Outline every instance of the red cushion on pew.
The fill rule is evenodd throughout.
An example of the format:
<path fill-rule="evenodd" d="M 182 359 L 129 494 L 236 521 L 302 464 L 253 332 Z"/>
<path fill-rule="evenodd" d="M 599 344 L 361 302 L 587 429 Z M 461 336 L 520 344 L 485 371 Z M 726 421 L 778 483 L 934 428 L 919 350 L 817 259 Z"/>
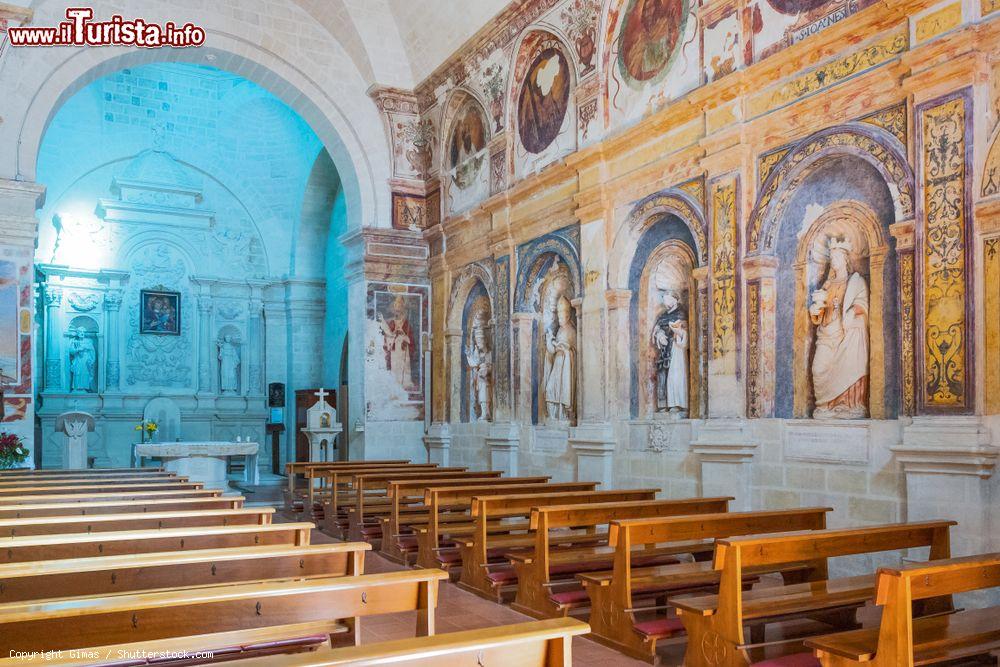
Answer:
<path fill-rule="evenodd" d="M 679 618 L 675 617 L 666 617 L 634 624 L 634 629 L 640 634 L 648 638 L 653 637 L 659 638 L 672 636 L 683 632 L 683 624 Z"/>
<path fill-rule="evenodd" d="M 517 579 L 516 572 L 512 569 L 499 569 L 490 571 L 487 577 L 495 584 L 502 584 L 514 581 Z"/>
<path fill-rule="evenodd" d="M 382 531 L 380 526 L 370 526 L 366 527 L 363 527 L 360 529 L 360 533 L 363 537 L 368 538 L 372 538 L 381 537 Z"/>
<path fill-rule="evenodd" d="M 448 565 L 460 562 L 461 558 L 461 553 L 457 550 L 449 550 L 445 551 L 443 550 L 438 552 L 436 559 L 443 564 L 448 564 Z"/>
<path fill-rule="evenodd" d="M 411 548 L 415 548 L 418 546 L 418 542 L 416 536 L 412 535 L 404 535 L 399 537 L 397 541 L 397 545 L 402 549 Z"/>
<path fill-rule="evenodd" d="M 586 590 L 573 590 L 550 594 L 549 599 L 555 603 L 561 605 L 569 605 L 589 602 L 589 596 Z"/>
<path fill-rule="evenodd" d="M 812 653 L 797 653 L 759 662 L 753 663 L 753 667 L 820 667 L 821 663 Z"/>

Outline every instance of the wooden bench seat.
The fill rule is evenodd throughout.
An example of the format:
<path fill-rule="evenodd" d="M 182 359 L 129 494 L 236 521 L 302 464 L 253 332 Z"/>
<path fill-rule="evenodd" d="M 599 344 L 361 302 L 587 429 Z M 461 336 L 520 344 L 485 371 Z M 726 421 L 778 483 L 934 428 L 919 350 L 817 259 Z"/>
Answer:
<path fill-rule="evenodd" d="M 271 524 L 274 508 L 256 508 L 223 509 L 159 512 L 70 516 L 36 517 L 9 519 L 0 519 L 0 538 L 20 536 L 138 530 L 208 526 L 251 525 L 266 525 Z"/>
<path fill-rule="evenodd" d="M 406 465 L 410 463 L 406 460 L 397 459 L 391 460 L 351 461 L 321 462 L 286 462 L 285 467 L 287 482 L 284 493 L 285 497 L 285 509 L 290 511 L 292 502 L 297 498 L 297 486 L 298 476 L 314 468 L 326 468 L 331 469 L 386 465 Z"/>
<path fill-rule="evenodd" d="M 78 477 L 74 476 L 44 477 L 35 477 L 19 479 L 0 478 L 0 490 L 28 487 L 67 486 L 94 486 L 142 483 L 147 484 L 158 484 L 181 483 L 190 481 L 187 476 L 116 475 L 99 477 L 91 476 Z"/>
<path fill-rule="evenodd" d="M 490 578 L 491 572 L 486 569 L 491 561 L 490 550 L 497 536 L 490 532 L 490 527 L 497 519 L 530 518 L 531 509 L 551 504 L 617 502 L 644 500 L 653 501 L 658 489 L 621 490 L 489 495 L 477 496 L 473 499 L 472 514 L 475 526 L 470 536 L 456 541 L 460 551 L 461 569 L 458 585 L 464 589 L 486 598 L 499 601 L 503 593 L 503 586 L 498 586 L 496 580 Z"/>
<path fill-rule="evenodd" d="M 74 502 L 58 502 L 42 504 L 8 505 L 0 505 L 0 519 L 28 518 L 35 517 L 84 515 L 88 516 L 110 514 L 208 510 L 238 509 L 244 506 L 245 500 L 244 496 L 220 496 L 214 497 L 173 498 L 126 501 L 113 500 Z"/>
<path fill-rule="evenodd" d="M 240 630 L 298 623 L 349 620 L 364 616 L 417 610 L 416 632 L 419 636 L 433 634 L 438 583 L 448 575 L 436 570 L 412 570 L 354 577 L 323 578 L 289 582 L 229 585 L 102 597 L 82 597 L 67 601 L 12 603 L 0 605 L 0 655 L 10 655 L 12 651 L 36 651 L 65 650 L 107 644 L 156 640 L 189 635 Z"/>
<path fill-rule="evenodd" d="M 161 480 L 152 480 L 120 483 L 113 480 L 108 480 L 98 484 L 81 484 L 61 482 L 59 484 L 19 486 L 0 488 L 0 497 L 8 502 L 22 498 L 38 495 L 64 494 L 77 495 L 117 492 L 168 491 L 178 491 L 201 490 L 204 485 L 200 482 L 181 482 L 169 478 Z"/>
<path fill-rule="evenodd" d="M 334 493 L 353 479 L 353 475 L 360 474 L 375 474 L 392 471 L 404 472 L 437 471 L 461 471 L 465 468 L 442 468 L 435 464 L 388 464 L 390 465 L 341 467 L 334 468 L 314 467 L 307 470 L 304 475 L 306 484 L 305 493 L 302 498 L 303 507 L 311 507 L 318 504 L 322 505 L 322 500 L 326 495 Z M 326 475 L 327 472 L 336 474 Z"/>
<path fill-rule="evenodd" d="M 84 503 L 111 500 L 131 502 L 151 499 L 196 498 L 209 498 L 222 497 L 223 489 L 200 489 L 191 489 L 124 490 L 92 492 L 84 494 L 78 493 L 50 492 L 35 495 L 0 497 L 0 510 L 9 505 L 35 505 L 72 502 Z"/>
<path fill-rule="evenodd" d="M 539 618 L 549 618 L 563 615 L 566 611 L 550 600 L 551 586 L 559 578 L 579 589 L 580 584 L 573 578 L 575 574 L 609 569 L 613 564 L 614 548 L 607 545 L 606 539 L 599 539 L 594 544 L 556 551 L 551 547 L 552 531 L 585 528 L 595 531 L 619 519 L 709 514 L 713 515 L 727 511 L 731 497 L 649 501 L 593 502 L 573 504 L 557 504 L 531 508 L 530 520 L 532 547 L 506 555 L 516 574 L 517 588 L 512 607 L 518 611 Z M 678 562 L 675 556 L 711 548 L 703 543 L 689 542 L 654 551 L 645 551 L 631 556 L 638 560 L 637 565 L 655 565 Z"/>
<path fill-rule="evenodd" d="M 865 664 L 875 667 L 929 665 L 988 655 L 1000 648 L 1000 608 L 970 609 L 952 613 L 952 594 L 1000 586 L 1000 554 L 996 553 L 912 565 L 901 568 L 881 568 L 877 575 L 877 592 L 875 603 L 883 608 L 879 627 L 851 631 L 808 639 L 806 645 L 813 650 L 819 663 L 832 667 Z M 914 609 L 927 616 L 914 618 Z"/>
<path fill-rule="evenodd" d="M 42 561 L 28 563 L 0 564 L 0 603 L 45 599 L 117 594 L 151 590 L 248 582 L 265 579 L 292 579 L 309 577 L 356 576 L 364 573 L 364 554 L 371 546 L 364 543 L 339 543 L 301 546 L 288 545 L 162 552 Z"/>
<path fill-rule="evenodd" d="M 22 477 L 57 475 L 66 475 L 70 476 L 81 475 L 107 475 L 130 474 L 159 474 L 172 475 L 176 473 L 166 471 L 161 467 L 143 467 L 141 468 L 104 468 L 70 469 L 45 468 L 39 469 L 20 468 L 0 470 L 0 478 L 15 477 Z"/>
<path fill-rule="evenodd" d="M 383 642 L 357 647 L 317 651 L 310 654 L 297 654 L 261 659 L 252 659 L 236 662 L 233 667 L 307 667 L 388 664 L 412 667 L 441 667 L 461 665 L 535 667 L 572 667 L 572 637 L 587 633 L 587 624 L 574 619 L 550 619 L 539 621 L 443 634 L 434 636 Z"/>
<path fill-rule="evenodd" d="M 875 573 L 827 581 L 828 558 L 929 547 L 930 559 L 935 560 L 950 556 L 949 530 L 953 521 L 926 522 L 718 539 L 713 567 L 720 572 L 719 593 L 710 595 L 671 597 L 669 601 L 677 610 L 689 639 L 684 664 L 694 667 L 722 666 L 741 667 L 775 659 L 798 661 L 811 658 L 803 642 L 813 636 L 857 628 L 856 609 L 874 598 Z M 807 581 L 790 585 L 760 587 L 746 593 L 743 589 L 746 570 L 788 565 L 793 563 L 808 564 Z M 784 633 L 781 641 L 767 642 L 766 631 L 770 625 L 791 629 L 786 620 L 806 625 Z M 707 644 L 713 648 L 707 654 L 703 649 Z M 751 630 L 751 638 L 746 633 L 747 625 Z"/>
<path fill-rule="evenodd" d="M 310 532 L 315 526 L 310 523 L 283 523 L 267 525 L 183 528 L 108 532 L 92 534 L 66 534 L 5 538 L 0 541 L 0 563 L 21 563 L 48 560 L 200 549 L 278 545 L 305 545 L 310 543 Z"/>

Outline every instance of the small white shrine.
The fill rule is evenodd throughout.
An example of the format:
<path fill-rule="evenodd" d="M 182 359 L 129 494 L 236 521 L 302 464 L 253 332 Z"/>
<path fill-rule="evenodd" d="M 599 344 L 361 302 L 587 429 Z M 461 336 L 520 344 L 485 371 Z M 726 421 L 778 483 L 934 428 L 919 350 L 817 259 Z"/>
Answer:
<path fill-rule="evenodd" d="M 337 418 L 336 409 L 329 405 L 325 398 L 330 394 L 322 388 L 315 394 L 319 400 L 307 410 L 306 421 L 306 427 L 301 430 L 309 438 L 310 446 L 309 462 L 326 462 L 338 460 L 336 438 L 343 430 Z"/>

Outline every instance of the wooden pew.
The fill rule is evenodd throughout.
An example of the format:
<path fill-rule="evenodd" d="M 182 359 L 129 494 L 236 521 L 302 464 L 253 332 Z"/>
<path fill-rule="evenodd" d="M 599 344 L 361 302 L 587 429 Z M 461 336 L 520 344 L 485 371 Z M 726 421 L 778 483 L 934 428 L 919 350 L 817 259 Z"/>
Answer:
<path fill-rule="evenodd" d="M 99 475 L 92 474 L 82 471 L 69 470 L 60 472 L 52 471 L 41 472 L 31 475 L 0 475 L 0 482 L 11 482 L 26 483 L 31 481 L 56 480 L 74 481 L 79 480 L 117 480 L 125 478 L 137 478 L 157 480 L 166 479 L 178 479 L 178 474 L 165 471 L 145 472 L 141 469 L 135 469 L 111 472 Z"/>
<path fill-rule="evenodd" d="M 725 539 L 717 540 L 714 567 L 720 572 L 719 594 L 672 597 L 669 603 L 676 608 L 689 638 L 684 663 L 690 667 L 739 667 L 800 654 L 805 658 L 811 657 L 802 642 L 812 636 L 856 627 L 856 609 L 875 598 L 875 573 L 827 580 L 829 558 L 907 549 L 929 546 L 931 561 L 950 557 L 949 530 L 954 521 L 927 522 Z M 743 581 L 747 571 L 786 567 L 793 564 L 803 564 L 809 568 L 806 583 L 764 587 L 744 592 Z M 779 625 L 789 632 L 779 641 L 766 642 L 767 625 Z M 790 636 L 793 622 L 811 622 Z M 753 636 L 747 640 L 745 626 L 753 627 Z"/>
<path fill-rule="evenodd" d="M 48 560 L 188 550 L 277 545 L 306 545 L 310 543 L 310 532 L 315 526 L 310 523 L 283 523 L 279 524 L 241 526 L 221 526 L 124 531 L 89 534 L 68 534 L 3 538 L 0 542 L 0 563 L 21 563 Z"/>
<path fill-rule="evenodd" d="M 472 504 L 473 528 L 468 536 L 456 536 L 455 531 L 450 531 L 449 538 L 459 547 L 462 565 L 458 585 L 487 599 L 500 601 L 503 587 L 512 581 L 515 573 L 509 564 L 490 572 L 491 554 L 495 549 L 503 554 L 519 547 L 531 547 L 534 537 L 527 534 L 497 534 L 493 531 L 496 520 L 529 517 L 532 508 L 553 504 L 614 502 L 644 500 L 653 501 L 658 489 L 621 490 L 519 494 L 475 497 Z M 600 538 L 592 534 L 569 536 L 558 543 L 565 545 L 588 543 Z M 520 521 L 508 526 L 510 532 L 528 530 L 528 521 Z"/>
<path fill-rule="evenodd" d="M 386 473 L 358 475 L 354 477 L 353 503 L 345 507 L 347 518 L 347 539 L 370 541 L 380 539 L 380 527 L 376 522 L 376 517 L 389 511 L 390 503 L 386 495 L 390 483 L 394 481 L 404 481 L 414 479 L 424 480 L 429 483 L 437 480 L 460 479 L 499 479 L 503 471 L 441 471 L 412 473 Z M 362 530 L 367 523 L 374 523 L 372 532 L 366 535 Z"/>
<path fill-rule="evenodd" d="M 0 496 L 0 510 L 7 506 L 26 505 L 39 505 L 70 502 L 79 503 L 84 503 L 113 500 L 121 502 L 138 501 L 154 499 L 201 498 L 213 498 L 222 497 L 223 489 L 169 489 L 167 490 L 130 490 L 106 491 L 83 494 L 77 493 L 47 493 L 17 497 L 13 496 L 7 497 Z"/>
<path fill-rule="evenodd" d="M 474 498 L 496 495 L 543 493 L 559 493 L 581 491 L 594 491 L 600 484 L 596 482 L 569 482 L 563 483 L 529 484 L 522 485 L 485 487 L 480 485 L 447 487 L 435 486 L 424 489 L 424 505 L 427 509 L 427 523 L 414 526 L 417 543 L 417 566 L 422 567 L 440 567 L 447 570 L 461 565 L 461 556 L 457 546 L 445 547 L 440 546 L 451 535 L 470 535 L 476 527 L 470 512 Z M 442 512 L 455 507 L 467 508 L 468 516 L 454 521 L 445 521 Z M 489 532 L 509 532 L 514 528 L 509 524 L 502 526 L 494 521 L 495 525 L 486 526 Z"/>
<path fill-rule="evenodd" d="M 21 536 L 101 532 L 211 526 L 248 525 L 269 525 L 275 510 L 269 507 L 252 508 L 166 512 L 110 514 L 91 516 L 70 516 L 36 517 L 13 519 L 0 519 L 0 545 L 3 538 Z"/>
<path fill-rule="evenodd" d="M 171 498 L 130 501 L 106 500 L 102 501 L 62 502 L 43 504 L 9 505 L 0 505 L 0 519 L 58 516 L 89 515 L 180 511 L 191 510 L 238 509 L 244 506 L 245 498 L 241 496 L 220 496 L 216 497 Z"/>
<path fill-rule="evenodd" d="M 621 519 L 697 515 L 714 515 L 727 512 L 732 497 L 717 497 L 646 501 L 634 501 L 554 505 L 532 508 L 529 528 L 533 532 L 534 546 L 508 555 L 516 575 L 517 589 L 511 608 L 536 618 L 551 618 L 566 615 L 569 609 L 549 599 L 554 585 L 569 590 L 581 590 L 575 575 L 585 572 L 605 570 L 612 567 L 615 549 L 603 540 L 571 549 L 553 549 L 551 530 L 586 528 L 596 529 Z M 676 563 L 678 555 L 700 553 L 711 550 L 712 545 L 702 540 L 682 541 L 637 553 L 631 551 L 625 552 L 642 567 Z"/>
<path fill-rule="evenodd" d="M 77 486 L 100 486 L 142 483 L 147 484 L 163 484 L 182 483 L 190 481 L 186 476 L 153 476 L 139 475 L 135 476 L 69 477 L 17 479 L 17 480 L 0 479 L 0 489 L 12 489 L 30 487 L 64 486 L 68 485 Z"/>
<path fill-rule="evenodd" d="M 365 465 L 392 464 L 406 464 L 410 461 L 396 459 L 398 460 L 391 460 L 355 461 L 339 462 L 287 462 L 285 466 L 287 479 L 286 496 L 286 502 L 289 502 L 296 497 L 296 483 L 298 475 L 313 467 L 317 467 L 326 466 L 332 468 L 342 467 L 347 468 L 352 466 Z M 290 509 L 290 506 L 285 508 Z"/>
<path fill-rule="evenodd" d="M 161 467 L 144 467 L 142 468 L 99 468 L 77 469 L 24 469 L 26 468 L 0 470 L 0 477 L 4 478 L 11 477 L 25 477 L 45 475 L 108 475 L 141 473 L 174 475 Z"/>
<path fill-rule="evenodd" d="M 303 511 L 309 511 L 318 507 L 322 507 L 322 499 L 328 495 L 336 492 L 338 475 L 326 475 L 327 472 L 339 473 L 341 482 L 353 479 L 353 475 L 360 474 L 374 474 L 391 471 L 406 472 L 435 471 L 462 471 L 466 468 L 442 468 L 435 464 L 402 464 L 398 465 L 358 466 L 330 468 L 322 467 L 312 467 L 305 472 L 306 486 L 306 493 L 302 500 Z"/>
<path fill-rule="evenodd" d="M 741 535 L 825 529 L 828 507 L 643 519 L 637 518 L 611 521 L 608 544 L 614 549 L 613 570 L 576 575 L 584 586 L 590 607 L 591 638 L 633 657 L 654 662 L 658 641 L 681 635 L 683 631 L 679 619 L 665 615 L 641 620 L 638 614 L 650 611 L 666 611 L 667 605 L 642 607 L 640 600 L 661 599 L 669 594 L 701 589 L 715 590 L 720 576 L 710 562 L 700 561 L 653 567 L 637 567 L 632 557 L 658 545 L 710 540 Z M 578 598 L 558 592 L 550 597 L 553 603 L 572 609 Z M 756 570 L 749 570 L 744 577 L 752 582 Z"/>
<path fill-rule="evenodd" d="M 200 482 L 177 482 L 169 480 L 129 483 L 119 483 L 112 481 L 98 485 L 80 484 L 36 485 L 7 488 L 0 488 L 0 498 L 10 501 L 36 495 L 51 495 L 56 494 L 77 495 L 115 492 L 166 491 L 189 491 L 202 489 L 204 485 Z"/>
<path fill-rule="evenodd" d="M 234 667 L 300 667 L 355 666 L 379 664 L 404 665 L 408 667 L 453 667 L 468 665 L 514 667 L 572 667 L 572 637 L 587 633 L 587 624 L 574 619 L 561 618 L 443 634 L 429 637 L 382 642 L 364 646 L 241 660 L 233 663 Z"/>
<path fill-rule="evenodd" d="M 823 667 L 845 667 L 862 664 L 874 667 L 913 667 L 917 665 L 939 664 L 992 655 L 1000 649 L 1000 610 L 996 607 L 962 610 L 953 613 L 951 595 L 1000 586 L 1000 553 L 988 554 L 908 565 L 901 568 L 882 568 L 878 571 L 875 603 L 883 608 L 879 627 L 852 631 L 813 638 L 806 641 Z M 914 607 L 923 615 L 915 617 Z"/>
<path fill-rule="evenodd" d="M 86 596 L 103 596 L 170 588 L 217 585 L 225 583 L 252 583 L 259 580 L 294 579 L 341 576 L 356 576 L 364 573 L 364 554 L 371 546 L 364 543 L 339 543 L 299 546 L 287 545 L 164 552 L 67 559 L 26 563 L 0 564 L 0 603 Z"/>
<path fill-rule="evenodd" d="M 375 517 L 380 521 L 380 536 L 389 538 L 380 540 L 380 554 L 396 563 L 403 563 L 405 559 L 402 543 L 416 551 L 416 538 L 412 533 L 412 526 L 425 524 L 429 519 L 429 507 L 422 504 L 426 489 L 431 486 L 443 488 L 449 487 L 472 486 L 479 488 L 510 488 L 522 491 L 526 484 L 532 489 L 544 488 L 550 477 L 516 477 L 510 478 L 473 477 L 456 479 L 432 479 L 398 480 L 390 481 L 386 490 L 386 496 L 390 503 L 384 515 Z M 462 508 L 453 508 L 451 514 L 454 515 L 456 510 L 464 509 L 467 514 L 468 507 Z M 469 521 L 469 516 L 462 516 L 462 520 Z"/>
<path fill-rule="evenodd" d="M 223 632 L 290 624 L 354 619 L 378 614 L 417 611 L 416 632 L 422 636 L 434 634 L 438 583 L 448 575 L 438 570 L 412 570 L 354 577 L 322 578 L 291 582 L 228 585 L 101 597 L 76 598 L 70 604 L 61 601 L 0 604 L 0 655 L 11 655 L 11 651 L 37 651 L 64 650 L 109 644 L 143 642 L 195 634 Z M 359 623 L 354 623 L 354 635 L 357 642 Z"/>

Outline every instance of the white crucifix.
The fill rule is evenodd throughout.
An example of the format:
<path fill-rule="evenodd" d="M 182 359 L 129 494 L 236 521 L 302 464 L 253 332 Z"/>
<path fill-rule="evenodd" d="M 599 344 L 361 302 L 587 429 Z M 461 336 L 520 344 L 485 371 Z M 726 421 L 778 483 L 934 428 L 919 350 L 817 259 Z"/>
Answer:
<path fill-rule="evenodd" d="M 330 394 L 324 388 L 320 388 L 314 395 L 318 397 L 321 403 L 326 403 L 325 399 Z"/>

